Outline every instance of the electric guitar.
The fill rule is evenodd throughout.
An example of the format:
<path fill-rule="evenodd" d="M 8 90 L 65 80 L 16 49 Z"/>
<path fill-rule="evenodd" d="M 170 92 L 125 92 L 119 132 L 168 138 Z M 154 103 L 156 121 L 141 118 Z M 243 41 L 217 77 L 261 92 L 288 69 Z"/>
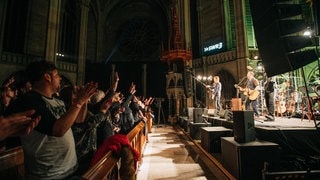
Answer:
<path fill-rule="evenodd" d="M 256 100 L 258 97 L 260 93 L 258 90 L 252 90 L 248 88 L 243 88 L 239 86 L 236 84 L 233 86 L 238 89 L 243 92 L 244 92 L 244 95 L 248 97 L 250 100 Z"/>

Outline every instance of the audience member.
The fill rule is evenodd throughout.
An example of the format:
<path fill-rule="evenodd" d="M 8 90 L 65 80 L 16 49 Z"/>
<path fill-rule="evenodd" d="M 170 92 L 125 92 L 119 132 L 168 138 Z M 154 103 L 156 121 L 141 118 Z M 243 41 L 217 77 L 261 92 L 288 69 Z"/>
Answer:
<path fill-rule="evenodd" d="M 0 86 L 0 115 L 3 115 L 5 111 L 9 105 L 11 101 L 15 96 L 14 91 L 12 91 L 10 87 L 6 86 L 2 86 L 1 88 Z"/>
<path fill-rule="evenodd" d="M 25 158 L 24 165 L 25 167 L 26 179 L 65 179 L 73 175 L 77 168 L 77 159 L 74 140 L 71 128 L 75 121 L 82 107 L 95 92 L 97 88 L 97 83 L 89 83 L 77 91 L 75 103 L 66 111 L 63 101 L 53 96 L 59 91 L 61 78 L 56 67 L 50 63 L 45 61 L 31 62 L 26 68 L 26 72 L 28 79 L 32 85 L 32 91 L 31 91 L 16 99 L 8 108 L 6 114 L 10 114 L 23 111 L 29 109 L 35 109 L 35 115 L 41 115 L 41 120 L 37 126 L 27 135 L 20 136 Z"/>
<path fill-rule="evenodd" d="M 117 72 L 115 72 L 114 76 L 114 80 L 110 87 L 107 91 L 106 93 L 99 91 L 99 93 L 94 95 L 91 99 L 91 104 L 93 104 L 91 111 L 95 114 L 99 108 L 100 104 L 107 99 L 112 99 L 113 104 L 120 101 L 118 94 L 119 95 L 120 94 L 115 93 L 117 89 L 119 80 L 119 76 Z M 115 128 L 112 124 L 112 120 L 110 111 L 112 110 L 113 106 L 109 108 L 107 112 L 107 117 L 106 121 L 102 121 L 97 128 L 97 147 L 101 146 L 105 139 L 112 135 L 114 135 L 114 128 Z"/>
<path fill-rule="evenodd" d="M 18 92 L 18 96 L 22 95 L 32 90 L 32 86 L 30 82 L 28 81 L 23 81 L 16 84 L 16 85 Z"/>
<path fill-rule="evenodd" d="M 134 119 L 131 108 L 129 107 L 132 100 L 135 92 L 136 92 L 135 88 L 135 84 L 133 83 L 132 83 L 129 89 L 129 93 L 128 95 L 125 99 L 121 105 L 122 109 L 123 107 L 124 109 L 123 113 L 120 113 L 120 120 L 119 125 L 120 123 L 120 129 L 119 133 L 123 134 L 127 134 L 133 128 L 134 124 Z"/>
<path fill-rule="evenodd" d="M 88 108 L 82 108 L 85 114 L 85 120 L 81 117 L 76 119 L 74 124 L 72 126 L 73 135 L 75 140 L 76 149 L 79 165 L 78 173 L 82 174 L 86 171 L 93 155 L 97 149 L 97 128 L 101 122 L 105 121 L 109 121 L 110 125 L 110 119 L 107 119 L 107 110 L 111 107 L 112 103 L 112 98 L 104 100 L 100 104 L 99 102 L 103 99 L 100 96 L 102 91 L 97 91 L 90 99 L 89 103 L 99 103 L 99 104 L 98 112 L 94 114 L 86 109 Z M 62 89 L 59 94 L 61 99 L 65 102 L 67 108 L 69 108 L 75 99 L 76 97 L 75 95 L 78 88 L 70 86 Z M 109 136 L 113 135 L 111 127 L 109 131 Z M 85 103 L 82 107 L 86 107 Z"/>

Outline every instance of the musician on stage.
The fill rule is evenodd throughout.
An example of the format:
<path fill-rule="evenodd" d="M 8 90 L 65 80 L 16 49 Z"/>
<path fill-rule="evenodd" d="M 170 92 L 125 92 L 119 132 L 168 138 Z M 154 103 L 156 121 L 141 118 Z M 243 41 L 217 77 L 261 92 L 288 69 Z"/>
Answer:
<path fill-rule="evenodd" d="M 259 86 L 259 82 L 254 76 L 254 72 L 252 71 L 248 71 L 247 74 L 247 86 L 246 86 L 249 90 L 250 91 L 257 90 L 255 89 Z M 245 103 L 246 108 L 247 110 L 251 109 L 250 107 L 251 105 L 253 112 L 254 110 L 254 115 L 258 117 L 260 116 L 257 105 L 257 99 L 251 99 L 247 97 Z"/>
<path fill-rule="evenodd" d="M 276 86 L 275 82 L 276 82 L 274 77 L 267 77 L 265 73 L 266 81 L 266 82 L 264 86 L 265 88 L 265 99 L 268 112 L 268 115 L 266 115 L 267 120 L 270 121 L 274 121 L 275 103 L 275 84 Z"/>
<path fill-rule="evenodd" d="M 285 85 L 286 85 L 283 91 L 283 93 L 285 96 L 285 102 L 287 111 L 285 112 L 288 114 L 292 114 L 295 109 L 295 103 L 293 94 L 294 92 L 294 88 L 291 84 L 290 80 L 289 80 L 287 81 L 286 81 Z"/>
<path fill-rule="evenodd" d="M 221 91 L 222 87 L 219 76 L 214 76 L 213 79 L 214 81 L 212 87 L 212 94 L 214 106 L 214 108 L 218 110 L 219 112 L 221 108 L 220 100 L 221 96 Z"/>

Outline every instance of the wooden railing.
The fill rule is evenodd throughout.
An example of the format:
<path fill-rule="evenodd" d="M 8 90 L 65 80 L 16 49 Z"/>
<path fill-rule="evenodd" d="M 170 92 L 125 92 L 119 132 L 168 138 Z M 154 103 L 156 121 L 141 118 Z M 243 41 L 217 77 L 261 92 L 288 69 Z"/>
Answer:
<path fill-rule="evenodd" d="M 115 168 L 117 163 L 120 159 L 120 158 L 112 156 L 112 152 L 110 150 L 101 160 L 87 171 L 82 177 L 82 179 L 95 180 L 108 179 L 108 177 L 111 173 L 113 169 L 114 168 Z M 134 148 L 139 152 L 141 157 L 146 141 L 146 137 L 145 124 L 144 122 L 139 122 L 127 135 L 127 136 L 133 147 Z"/>

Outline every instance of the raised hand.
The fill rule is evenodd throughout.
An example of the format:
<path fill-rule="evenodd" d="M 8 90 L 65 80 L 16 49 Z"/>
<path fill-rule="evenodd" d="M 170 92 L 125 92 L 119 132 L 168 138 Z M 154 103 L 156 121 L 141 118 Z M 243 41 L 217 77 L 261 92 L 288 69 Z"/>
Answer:
<path fill-rule="evenodd" d="M 28 110 L 30 111 L 26 111 L 19 113 L 14 114 L 6 117 L 0 116 L 0 140 L 2 140 L 8 137 L 21 135 L 26 133 L 29 134 L 33 128 L 37 126 L 41 118 L 40 116 L 31 117 L 35 114 L 35 110 Z"/>
<path fill-rule="evenodd" d="M 75 103 L 80 104 L 78 105 L 83 105 L 83 104 L 88 102 L 92 95 L 96 92 L 98 87 L 98 83 L 90 82 L 83 86 L 78 86 L 78 87 L 75 93 L 76 98 L 75 99 Z"/>
<path fill-rule="evenodd" d="M 119 77 L 118 72 L 115 72 L 114 77 L 114 81 L 119 81 Z"/>
<path fill-rule="evenodd" d="M 137 86 L 132 82 L 129 90 L 130 94 L 134 94 L 136 91 L 135 87 Z"/>

